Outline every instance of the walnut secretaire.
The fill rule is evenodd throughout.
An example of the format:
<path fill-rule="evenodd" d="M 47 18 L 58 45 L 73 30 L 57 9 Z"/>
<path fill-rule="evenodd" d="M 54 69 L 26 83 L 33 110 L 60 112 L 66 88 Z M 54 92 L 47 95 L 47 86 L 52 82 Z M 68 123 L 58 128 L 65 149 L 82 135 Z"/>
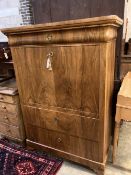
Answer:
<path fill-rule="evenodd" d="M 99 174 L 104 174 L 104 168 L 107 156 L 109 146 L 110 136 L 111 100 L 113 88 L 114 74 L 115 50 L 115 43 L 117 35 L 117 28 L 122 24 L 122 20 L 116 16 L 108 16 L 104 17 L 98 17 L 86 19 L 76 20 L 43 24 L 1 30 L 8 36 L 13 58 L 20 97 L 26 130 L 27 140 L 27 144 L 31 146 L 53 152 L 60 156 L 68 159 L 88 166 L 93 169 Z"/>

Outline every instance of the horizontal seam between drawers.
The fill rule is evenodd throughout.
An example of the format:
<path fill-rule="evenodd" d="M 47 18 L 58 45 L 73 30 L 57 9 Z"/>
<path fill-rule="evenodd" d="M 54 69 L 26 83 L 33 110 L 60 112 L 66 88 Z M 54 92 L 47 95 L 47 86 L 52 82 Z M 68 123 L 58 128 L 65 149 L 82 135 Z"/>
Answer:
<path fill-rule="evenodd" d="M 54 109 L 50 109 L 42 107 L 31 106 L 27 105 L 23 105 L 23 107 L 29 108 L 33 108 L 41 110 L 45 111 L 44 110 L 48 111 L 53 112 L 65 113 L 71 115 L 75 115 L 77 117 L 82 117 L 89 118 L 95 120 L 100 120 L 100 118 L 89 117 L 81 114 L 71 113 L 69 112 L 71 111 L 59 111 L 58 108 Z M 94 115 L 100 116 L 99 115 L 98 113 L 94 113 L 88 112 L 87 116 L 88 115 L 91 115 L 89 114 Z M 73 110 L 76 112 L 81 112 L 81 113 L 85 111 L 77 111 Z M 65 108 L 60 108 L 63 109 L 67 109 Z M 73 111 L 72 109 L 71 112 Z"/>
<path fill-rule="evenodd" d="M 54 132 L 58 132 L 56 133 L 63 134 L 69 136 L 76 137 L 74 138 L 79 138 L 85 140 L 91 141 L 92 142 L 99 143 L 99 140 L 97 141 L 91 139 L 85 138 L 78 136 L 71 135 L 67 134 L 64 132 L 53 130 L 45 128 L 44 128 L 27 123 L 31 126 L 36 127 L 40 129 L 49 131 Z M 26 125 L 27 127 L 27 124 Z"/>

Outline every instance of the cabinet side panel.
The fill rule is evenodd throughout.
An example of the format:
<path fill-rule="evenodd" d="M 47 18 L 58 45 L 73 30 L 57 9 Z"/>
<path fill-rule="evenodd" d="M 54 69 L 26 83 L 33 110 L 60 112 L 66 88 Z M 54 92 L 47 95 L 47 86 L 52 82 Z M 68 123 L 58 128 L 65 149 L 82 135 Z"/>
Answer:
<path fill-rule="evenodd" d="M 100 70 L 101 74 L 100 81 L 100 89 L 103 89 L 103 93 L 101 94 L 100 95 L 99 111 L 100 117 L 100 129 L 101 145 L 100 147 L 103 154 L 101 154 L 101 158 L 104 162 L 106 160 L 109 146 L 110 142 L 110 137 L 112 112 L 112 100 L 114 84 L 114 73 L 115 55 L 115 40 L 113 40 L 107 43 L 102 43 L 100 46 L 100 55 L 101 61 L 100 66 L 101 66 Z"/>
<path fill-rule="evenodd" d="M 111 140 L 110 141 L 111 137 L 110 139 L 111 133 L 111 128 L 112 112 L 112 108 L 113 102 L 112 100 L 113 96 L 114 82 L 114 78 L 115 62 L 115 46 L 116 41 L 115 40 L 109 43 L 107 43 L 107 64 L 106 81 L 106 88 L 105 105 L 105 115 L 106 117 L 104 119 L 104 131 L 105 129 L 104 136 L 104 153 L 105 157 L 104 155 L 105 158 L 108 152 L 109 145 Z"/>
<path fill-rule="evenodd" d="M 17 56 L 15 52 L 15 48 L 13 47 L 11 47 L 11 52 L 12 56 L 13 64 L 15 70 L 16 82 L 19 94 L 20 102 L 22 101 L 22 94 L 20 86 L 21 82 L 20 84 L 19 73 L 17 63 L 18 61 L 19 63 L 19 57 Z M 18 59 L 16 58 L 18 57 Z M 21 94 L 21 95 L 20 96 L 20 94 Z"/>

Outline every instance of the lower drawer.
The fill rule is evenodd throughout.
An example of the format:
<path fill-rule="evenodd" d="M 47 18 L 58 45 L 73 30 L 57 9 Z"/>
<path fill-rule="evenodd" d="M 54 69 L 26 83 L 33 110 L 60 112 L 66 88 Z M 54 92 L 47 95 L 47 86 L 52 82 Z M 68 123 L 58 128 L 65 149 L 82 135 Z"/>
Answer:
<path fill-rule="evenodd" d="M 99 141 L 99 120 L 91 118 L 89 118 L 69 113 L 45 109 L 42 108 L 42 109 L 34 107 L 31 107 L 23 106 L 24 121 L 30 125 L 30 124 L 35 126 L 38 127 L 42 128 L 59 132 L 64 133 L 70 135 L 79 137 L 95 141 Z"/>
<path fill-rule="evenodd" d="M 51 131 L 44 129 L 39 128 L 34 126 L 28 125 L 26 127 L 26 131 L 27 139 L 37 143 L 38 143 L 54 148 L 63 151 L 76 155 L 82 157 L 96 161 L 99 161 L 99 146 L 98 142 L 94 142 L 86 140 L 87 139 L 82 139 L 78 137 L 75 137 L 64 134 L 57 132 Z"/>
<path fill-rule="evenodd" d="M 21 128 L 17 127 L 5 124 L 6 123 L 0 123 L 0 133 L 2 133 L 2 135 L 9 136 L 15 138 L 21 139 L 22 135 L 21 137 L 20 129 Z"/>
<path fill-rule="evenodd" d="M 11 125 L 13 125 L 18 126 L 19 124 L 18 118 L 17 114 L 12 114 L 1 112 L 0 113 L 0 122 L 5 123 Z"/>

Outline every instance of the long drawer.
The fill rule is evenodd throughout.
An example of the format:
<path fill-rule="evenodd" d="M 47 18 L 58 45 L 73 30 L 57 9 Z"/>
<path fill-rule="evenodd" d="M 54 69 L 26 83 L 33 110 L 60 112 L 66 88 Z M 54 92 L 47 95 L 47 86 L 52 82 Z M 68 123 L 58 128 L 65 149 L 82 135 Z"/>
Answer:
<path fill-rule="evenodd" d="M 0 111 L 2 112 L 13 113 L 17 113 L 18 109 L 17 111 L 17 105 L 13 104 L 6 103 L 2 102 L 0 102 Z"/>
<path fill-rule="evenodd" d="M 84 117 L 77 115 L 67 113 L 56 111 L 51 111 L 51 110 L 28 107 L 24 106 L 23 108 L 24 112 L 24 117 L 25 123 L 27 123 L 38 127 L 47 129 L 64 133 L 70 135 L 79 137 L 84 138 L 95 141 L 99 141 L 99 120 L 90 118 Z"/>
<path fill-rule="evenodd" d="M 15 126 L 13 126 L 3 123 L 1 123 L 0 126 L 0 133 L 2 133 L 4 135 L 9 136 L 15 138 L 21 139 L 22 135 L 21 137 L 20 130 L 20 128 Z"/>
<path fill-rule="evenodd" d="M 89 39 L 91 41 L 92 32 L 94 32 L 94 29 L 88 29 L 88 28 L 84 30 L 82 29 L 77 29 L 73 31 L 69 30 L 60 31 L 44 32 L 46 31 L 39 33 L 33 33 L 33 35 L 30 35 L 26 34 L 22 35 L 22 40 L 18 40 L 16 37 L 11 40 L 11 45 L 17 44 L 22 45 L 20 44 L 25 45 L 32 44 L 32 43 L 37 45 L 40 44 L 53 44 L 68 43 L 85 43 L 86 40 L 86 43 Z M 100 39 L 100 35 L 95 32 L 95 37 L 99 39 Z M 103 37 L 102 39 L 104 39 Z M 94 39 L 93 40 L 94 42 Z"/>
<path fill-rule="evenodd" d="M 9 114 L 5 112 L 0 112 L 0 122 L 12 125 L 18 126 L 19 125 L 18 118 L 18 114 Z"/>
<path fill-rule="evenodd" d="M 38 143 L 63 151 L 76 155 L 82 157 L 96 161 L 99 161 L 99 146 L 98 142 L 94 142 L 84 139 L 79 138 L 77 137 L 71 136 L 57 132 L 39 128 L 34 126 L 28 125 L 26 127 L 27 139 L 32 141 Z"/>

